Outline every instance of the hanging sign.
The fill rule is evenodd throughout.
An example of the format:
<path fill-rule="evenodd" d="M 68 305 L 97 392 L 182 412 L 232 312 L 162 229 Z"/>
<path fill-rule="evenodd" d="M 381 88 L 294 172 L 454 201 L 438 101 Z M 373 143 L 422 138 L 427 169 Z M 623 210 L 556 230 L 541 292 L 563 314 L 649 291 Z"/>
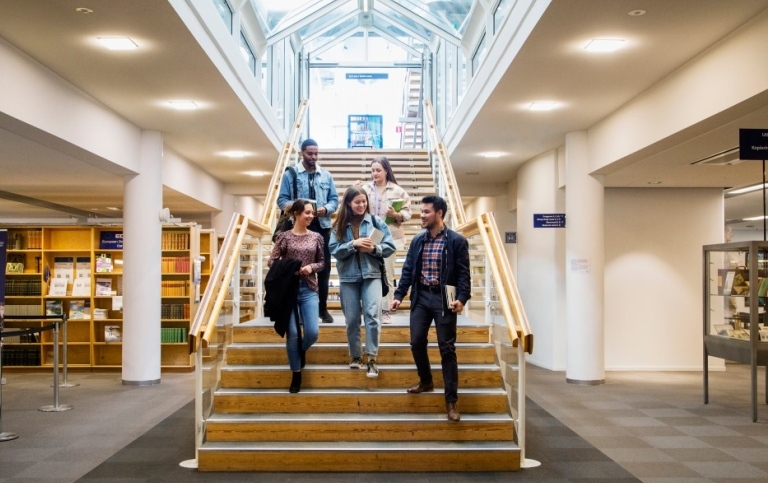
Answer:
<path fill-rule="evenodd" d="M 388 79 L 388 73 L 346 73 L 346 80 L 371 80 Z"/>
<path fill-rule="evenodd" d="M 534 214 L 533 216 L 534 228 L 562 228 L 566 226 L 566 215 L 563 213 L 557 213 L 553 214 Z"/>
<path fill-rule="evenodd" d="M 739 129 L 739 158 L 742 160 L 764 160 L 768 159 L 768 129 Z"/>

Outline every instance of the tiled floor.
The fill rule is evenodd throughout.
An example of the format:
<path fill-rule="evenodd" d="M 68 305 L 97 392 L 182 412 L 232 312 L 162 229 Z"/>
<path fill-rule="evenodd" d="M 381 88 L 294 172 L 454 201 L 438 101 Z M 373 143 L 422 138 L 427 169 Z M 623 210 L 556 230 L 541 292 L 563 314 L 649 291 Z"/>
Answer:
<path fill-rule="evenodd" d="M 532 367 L 528 369 L 528 416 L 527 457 L 542 462 L 542 466 L 511 474 L 434 474 L 402 473 L 385 475 L 335 474 L 228 474 L 202 473 L 179 467 L 178 462 L 194 457 L 192 388 L 193 374 L 164 374 L 160 385 L 146 387 L 122 386 L 119 374 L 70 374 L 70 381 L 79 383 L 79 387 L 61 389 L 60 404 L 73 404 L 74 410 L 57 413 L 42 413 L 37 408 L 52 403 L 51 374 L 6 374 L 9 383 L 3 387 L 2 430 L 20 434 L 17 440 L 0 443 L 0 482 L 145 481 L 294 481 L 416 481 L 420 482 L 487 481 L 578 481 L 709 482 L 768 481 L 768 406 L 761 403 L 758 423 L 752 423 L 749 399 L 749 370 L 742 365 L 728 365 L 727 371 L 711 374 L 710 405 L 703 405 L 701 374 L 672 372 L 608 373 L 604 386 L 579 386 L 565 383 L 565 374 Z"/>

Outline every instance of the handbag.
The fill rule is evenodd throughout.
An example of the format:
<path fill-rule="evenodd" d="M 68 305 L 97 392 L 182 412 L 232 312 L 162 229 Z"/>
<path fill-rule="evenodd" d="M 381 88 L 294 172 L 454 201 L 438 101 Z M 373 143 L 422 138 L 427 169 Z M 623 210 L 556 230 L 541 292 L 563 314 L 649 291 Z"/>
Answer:
<path fill-rule="evenodd" d="M 276 224 L 272 237 L 272 242 L 274 243 L 279 234 L 292 229 L 293 225 L 293 217 L 291 213 L 287 214 L 281 210 L 281 214 Z M 285 171 L 293 175 L 293 198 L 295 201 L 298 197 L 297 192 L 297 174 L 295 168 L 288 166 Z"/>
<path fill-rule="evenodd" d="M 375 257 L 379 260 L 381 277 L 382 296 L 387 296 L 390 291 L 390 287 L 388 281 L 385 262 L 383 257 Z M 374 228 L 381 230 L 377 225 L 375 215 L 371 215 L 372 221 Z"/>

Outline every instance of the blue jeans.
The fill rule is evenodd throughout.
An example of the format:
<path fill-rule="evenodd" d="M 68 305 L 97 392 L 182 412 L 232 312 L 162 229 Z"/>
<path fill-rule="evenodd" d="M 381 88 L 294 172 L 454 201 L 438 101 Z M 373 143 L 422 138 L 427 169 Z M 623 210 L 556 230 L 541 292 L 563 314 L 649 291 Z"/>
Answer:
<path fill-rule="evenodd" d="M 308 288 L 306 281 L 300 279 L 297 303 L 300 317 L 303 322 L 303 333 L 301 347 L 299 345 L 299 336 L 295 310 L 292 314 L 288 326 L 286 342 L 286 347 L 290 368 L 294 371 L 299 371 L 301 368 L 301 350 L 306 351 L 318 340 L 319 322 L 318 293 Z"/>
<path fill-rule="evenodd" d="M 341 305 L 345 320 L 350 358 L 362 357 L 362 351 L 360 331 L 361 307 L 366 330 L 366 342 L 365 351 L 370 358 L 377 358 L 380 335 L 381 308 L 381 281 L 379 277 L 372 279 L 363 279 L 358 282 L 340 282 L 340 291 Z"/>

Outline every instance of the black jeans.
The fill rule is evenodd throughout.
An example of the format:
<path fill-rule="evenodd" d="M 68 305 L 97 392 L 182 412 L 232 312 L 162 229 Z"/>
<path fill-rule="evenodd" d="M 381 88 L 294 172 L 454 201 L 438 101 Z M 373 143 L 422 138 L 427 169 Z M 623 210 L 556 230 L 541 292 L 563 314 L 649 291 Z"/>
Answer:
<path fill-rule="evenodd" d="M 331 255 L 329 249 L 330 232 L 332 228 L 324 229 L 320 226 L 317 218 L 315 218 L 309 226 L 308 229 L 318 233 L 323 237 L 324 243 L 324 256 L 325 262 L 324 269 L 317 274 L 318 278 L 318 287 L 319 309 L 321 316 L 327 309 L 327 303 L 329 284 L 331 269 Z"/>
<path fill-rule="evenodd" d="M 441 291 L 435 292 L 420 291 L 415 307 L 411 307 L 410 319 L 411 349 L 421 383 L 428 383 L 432 382 L 431 368 L 428 353 L 428 331 L 434 319 L 441 358 L 442 371 L 445 387 L 445 399 L 448 403 L 457 401 L 458 375 L 458 366 L 455 348 L 457 332 L 457 315 L 444 306 L 444 302 Z"/>

